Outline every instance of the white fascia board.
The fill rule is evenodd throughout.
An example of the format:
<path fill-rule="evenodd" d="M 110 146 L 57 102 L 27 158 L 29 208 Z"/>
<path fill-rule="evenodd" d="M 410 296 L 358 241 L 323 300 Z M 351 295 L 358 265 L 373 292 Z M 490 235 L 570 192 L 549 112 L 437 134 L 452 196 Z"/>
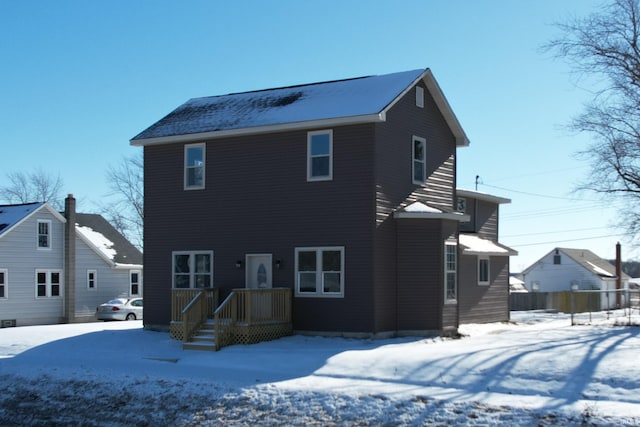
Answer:
<path fill-rule="evenodd" d="M 457 196 L 474 198 L 480 200 L 494 203 L 499 204 L 507 204 L 511 203 L 511 199 L 506 198 L 493 195 L 486 193 L 479 192 L 470 190 L 460 189 L 456 189 Z"/>
<path fill-rule="evenodd" d="M 280 132 L 305 129 L 328 127 L 357 124 L 382 122 L 386 121 L 386 116 L 384 111 L 380 113 L 364 115 L 317 120 L 287 123 L 275 125 L 259 126 L 229 130 L 205 132 L 134 140 L 130 140 L 130 145 L 135 146 L 147 146 L 158 145 L 182 142 L 190 142 L 240 136 Z"/>
<path fill-rule="evenodd" d="M 394 212 L 394 218 L 405 219 L 439 219 L 452 220 L 462 222 L 466 222 L 470 221 L 470 216 L 465 214 L 457 213 L 449 213 L 419 212 L 412 212 L 400 211 L 398 212 Z"/>

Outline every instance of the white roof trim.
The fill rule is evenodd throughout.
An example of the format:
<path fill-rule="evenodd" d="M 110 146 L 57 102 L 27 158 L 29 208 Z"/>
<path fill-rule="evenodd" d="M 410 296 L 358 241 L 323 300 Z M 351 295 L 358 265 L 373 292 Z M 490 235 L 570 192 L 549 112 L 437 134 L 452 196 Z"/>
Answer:
<path fill-rule="evenodd" d="M 241 136 L 306 129 L 366 123 L 382 122 L 386 121 L 386 115 L 384 111 L 378 114 L 373 114 L 307 121 L 286 123 L 274 125 L 259 126 L 219 131 L 206 132 L 150 138 L 146 139 L 130 140 L 130 145 L 135 146 L 146 146 L 166 144 L 180 142 L 190 142 L 215 139 L 228 137 Z"/>
<path fill-rule="evenodd" d="M 468 197 L 489 202 L 500 204 L 507 204 L 511 203 L 511 199 L 506 198 L 497 196 L 487 193 L 457 188 L 456 191 L 457 196 L 464 197 Z"/>
<path fill-rule="evenodd" d="M 394 218 L 405 219 L 441 219 L 452 220 L 462 222 L 468 222 L 471 216 L 460 213 L 431 212 L 414 212 L 398 211 L 393 213 Z"/>
<path fill-rule="evenodd" d="M 498 256 L 514 256 L 518 254 L 517 251 L 499 244 L 488 239 L 485 239 L 475 235 L 465 234 L 459 234 L 459 244 L 464 247 L 462 253 L 465 255 L 475 255 Z"/>

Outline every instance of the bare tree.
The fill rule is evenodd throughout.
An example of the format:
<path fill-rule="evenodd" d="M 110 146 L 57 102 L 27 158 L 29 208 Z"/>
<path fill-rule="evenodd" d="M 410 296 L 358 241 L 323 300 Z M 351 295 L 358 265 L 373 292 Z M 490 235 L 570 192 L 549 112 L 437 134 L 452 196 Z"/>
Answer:
<path fill-rule="evenodd" d="M 579 78 L 589 78 L 594 96 L 581 113 L 572 120 L 570 127 L 573 131 L 589 133 L 593 138 L 591 144 L 578 154 L 591 163 L 592 174 L 581 188 L 594 191 L 603 195 L 626 200 L 635 208 L 621 211 L 621 219 L 628 231 L 635 235 L 640 233 L 640 137 L 640 13 L 639 0 L 613 0 L 599 11 L 584 18 L 574 18 L 557 26 L 561 31 L 561 36 L 547 44 L 544 49 L 567 61 Z"/>
<path fill-rule="evenodd" d="M 37 169 L 31 173 L 21 172 L 14 172 L 6 174 L 9 184 L 0 188 L 0 198 L 10 204 L 20 203 L 41 202 L 47 202 L 59 210 L 63 206 L 62 199 L 62 195 L 63 181 L 59 174 L 53 175 L 41 169 Z"/>
<path fill-rule="evenodd" d="M 143 245 L 144 199 L 143 155 L 141 151 L 139 154 L 129 157 L 124 157 L 118 165 L 107 167 L 107 180 L 112 191 L 113 201 L 101 204 L 101 210 L 111 223 L 118 230 L 137 246 L 142 249 Z"/>

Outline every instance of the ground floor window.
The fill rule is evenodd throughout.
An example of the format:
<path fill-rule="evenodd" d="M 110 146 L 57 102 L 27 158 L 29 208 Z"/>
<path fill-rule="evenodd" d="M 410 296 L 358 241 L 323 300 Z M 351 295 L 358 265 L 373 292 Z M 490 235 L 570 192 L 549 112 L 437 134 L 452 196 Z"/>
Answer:
<path fill-rule="evenodd" d="M 306 247 L 306 248 L 295 248 L 296 282 L 296 296 L 344 297 L 344 247 Z"/>
<path fill-rule="evenodd" d="M 445 302 L 455 302 L 457 299 L 457 245 L 452 242 L 447 242 L 445 245 Z"/>
<path fill-rule="evenodd" d="M 90 290 L 95 290 L 97 287 L 97 271 L 95 270 L 88 270 L 87 273 L 87 288 Z"/>
<path fill-rule="evenodd" d="M 189 288 L 211 288 L 213 285 L 213 251 L 178 251 L 173 253 L 173 287 L 182 289 Z"/>
<path fill-rule="evenodd" d="M 57 297 L 61 297 L 61 271 L 40 270 L 36 270 L 36 298 Z"/>
<path fill-rule="evenodd" d="M 130 272 L 130 294 L 131 296 L 135 296 L 140 295 L 140 271 L 135 271 L 135 270 Z"/>
<path fill-rule="evenodd" d="M 8 298 L 8 271 L 5 269 L 0 269 L 0 299 L 4 299 Z"/>
<path fill-rule="evenodd" d="M 489 277 L 489 272 L 490 266 L 489 257 L 478 257 L 478 285 L 489 285 L 490 282 Z"/>

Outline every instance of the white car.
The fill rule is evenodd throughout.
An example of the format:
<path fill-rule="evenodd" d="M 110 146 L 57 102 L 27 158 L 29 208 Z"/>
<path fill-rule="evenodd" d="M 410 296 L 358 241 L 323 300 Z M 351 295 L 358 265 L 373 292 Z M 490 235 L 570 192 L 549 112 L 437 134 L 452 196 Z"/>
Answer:
<path fill-rule="evenodd" d="M 96 318 L 99 320 L 132 320 L 143 319 L 143 298 L 116 298 L 98 306 L 96 310 Z"/>

